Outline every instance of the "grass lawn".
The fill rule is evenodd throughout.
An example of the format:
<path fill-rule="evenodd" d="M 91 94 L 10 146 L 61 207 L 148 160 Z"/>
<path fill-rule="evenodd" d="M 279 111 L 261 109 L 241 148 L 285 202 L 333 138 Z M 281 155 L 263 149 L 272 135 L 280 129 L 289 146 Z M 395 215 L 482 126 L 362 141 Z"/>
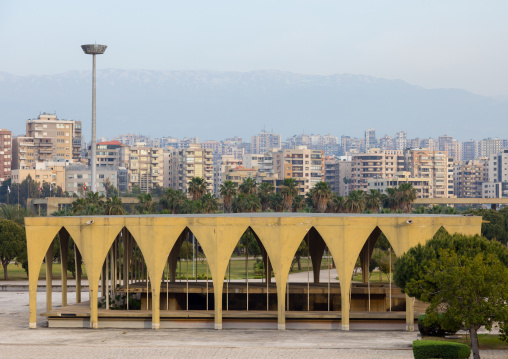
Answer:
<path fill-rule="evenodd" d="M 389 282 L 389 275 L 387 274 L 382 273 L 378 271 L 375 271 L 371 273 L 370 280 L 371 283 L 388 282 Z M 360 282 L 362 281 L 362 277 L 361 272 L 360 274 L 353 276 L 353 281 L 356 282 Z M 393 272 L 392 274 L 392 279 L 393 277 Z"/>
<path fill-rule="evenodd" d="M 234 257 L 231 261 L 231 279 L 245 279 L 245 257 Z M 8 267 L 9 280 L 15 281 L 18 280 L 27 280 L 28 276 L 20 263 L 19 265 L 11 263 Z M 262 273 L 262 269 L 255 273 L 254 266 L 257 260 L 250 257 L 248 264 L 249 279 L 261 278 Z M 299 271 L 296 263 L 294 264 L 293 269 L 290 273 L 306 272 L 308 267 L 312 270 L 312 264 L 310 259 L 306 258 L 301 258 L 301 266 L 302 270 Z M 177 278 L 186 278 L 187 270 L 187 261 L 182 261 L 177 263 Z M 207 267 L 206 258 L 204 261 L 197 260 L 197 275 L 206 277 Z M 61 263 L 53 263 L 53 279 L 60 279 L 61 271 Z M 188 273 L 189 278 L 196 278 L 193 274 L 193 264 L 191 259 L 188 263 Z M 46 273 L 46 267 L 44 263 L 40 269 L 39 279 L 44 281 Z M 327 269 L 327 258 L 323 258 L 321 269 Z M 82 267 L 82 278 L 86 280 L 86 272 L 84 264 Z M 0 282 L 3 281 L 3 267 L 0 266 Z M 72 277 L 70 272 L 67 273 L 70 280 Z M 211 274 L 209 270 L 208 275 L 211 280 Z M 167 266 L 165 272 L 167 276 Z M 386 280 L 386 275 L 382 277 Z"/>
<path fill-rule="evenodd" d="M 8 265 L 8 271 L 9 281 L 28 280 L 28 276 L 24 269 L 22 268 L 21 264 L 16 264 L 12 263 Z M 53 263 L 53 279 L 60 279 L 61 273 L 61 263 Z M 43 264 L 40 271 L 39 276 L 39 280 L 44 280 L 46 275 L 46 268 L 45 264 Z M 0 266 L 0 282 L 4 281 L 4 273 L 3 268 L 4 267 Z M 86 280 L 86 272 L 83 264 L 82 271 L 82 278 Z M 72 274 L 68 271 L 68 278 L 70 279 L 72 278 Z"/>
<path fill-rule="evenodd" d="M 500 340 L 500 336 L 493 334 L 479 334 L 478 336 L 480 349 L 508 350 L 508 343 Z M 423 336 L 422 340 L 437 340 L 454 342 L 466 344 L 470 346 L 470 339 L 469 335 L 464 335 L 462 339 L 449 339 L 438 337 Z"/>
<path fill-rule="evenodd" d="M 231 279 L 246 279 L 245 266 L 245 257 L 235 257 L 230 261 L 231 269 Z M 301 258 L 301 264 L 302 270 L 299 271 L 296 262 L 291 273 L 306 272 L 309 265 L 311 272 L 312 270 L 312 264 L 310 259 L 305 258 Z M 256 274 L 254 270 L 255 259 L 249 257 L 248 267 L 249 279 L 260 278 L 262 270 Z M 180 278 L 179 274 L 181 270 L 181 278 L 186 278 L 187 270 L 187 261 L 178 262 L 177 269 L 177 277 Z M 197 272 L 198 276 L 206 276 L 207 267 L 206 266 L 207 263 L 205 259 L 203 262 L 199 261 L 197 263 Z M 188 276 L 194 278 L 193 271 L 193 264 L 191 259 L 188 264 Z M 323 258 L 321 269 L 327 269 L 327 258 Z M 211 275 L 209 271 L 208 275 L 211 280 Z M 226 278 L 228 274 L 228 269 L 226 272 Z M 167 275 L 167 267 L 165 272 Z"/>

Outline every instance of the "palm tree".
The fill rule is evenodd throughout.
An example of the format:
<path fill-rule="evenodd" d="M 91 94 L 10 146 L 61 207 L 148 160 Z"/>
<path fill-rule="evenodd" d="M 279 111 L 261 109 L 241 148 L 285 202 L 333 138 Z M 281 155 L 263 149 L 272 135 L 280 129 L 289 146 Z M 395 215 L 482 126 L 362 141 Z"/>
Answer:
<path fill-rule="evenodd" d="M 284 207 L 286 211 L 291 212 L 292 210 L 292 205 L 294 197 L 297 196 L 298 192 L 297 184 L 294 178 L 287 178 L 282 181 L 280 188 L 280 189 L 284 199 Z"/>
<path fill-rule="evenodd" d="M 256 194 L 257 192 L 257 187 L 256 183 L 254 179 L 250 177 L 244 179 L 243 182 L 242 182 L 239 187 L 239 192 L 245 194 L 245 195 Z"/>
<path fill-rule="evenodd" d="M 241 213 L 245 212 L 249 213 L 254 212 L 258 212 L 261 208 L 259 197 L 254 194 L 246 195 L 244 193 L 240 193 L 233 199 L 232 208 L 235 213 Z"/>
<path fill-rule="evenodd" d="M 306 202 L 303 197 L 299 196 L 296 196 L 293 200 L 292 207 L 292 211 L 295 212 L 303 211 L 304 210 L 306 206 Z"/>
<path fill-rule="evenodd" d="M 381 193 L 377 190 L 373 189 L 369 189 L 371 190 L 366 194 L 365 199 L 366 201 L 365 206 L 366 204 L 366 209 L 371 211 L 377 213 L 381 204 Z"/>
<path fill-rule="evenodd" d="M 365 194 L 363 191 L 359 190 L 352 190 L 346 198 L 345 202 L 345 206 L 346 210 L 350 213 L 360 213 L 364 210 L 365 206 Z"/>
<path fill-rule="evenodd" d="M 284 199 L 281 193 L 272 193 L 269 198 L 269 207 L 275 212 L 283 212 L 284 208 Z"/>
<path fill-rule="evenodd" d="M 229 180 L 223 183 L 220 187 L 220 193 L 223 198 L 224 206 L 224 213 L 230 213 L 232 204 L 233 198 L 237 193 L 237 185 L 236 183 Z"/>
<path fill-rule="evenodd" d="M 79 198 L 72 202 L 71 208 L 71 212 L 75 215 L 80 213 L 84 211 L 87 203 L 86 202 L 84 198 Z"/>
<path fill-rule="evenodd" d="M 16 205 L 10 205 L 2 204 L 0 210 L 0 218 L 1 218 L 13 221 L 19 225 L 24 226 L 24 218 L 32 216 L 31 212 L 23 207 Z"/>
<path fill-rule="evenodd" d="M 274 185 L 270 182 L 262 182 L 258 187 L 258 193 L 260 200 L 263 212 L 266 212 L 270 206 L 271 197 L 274 192 Z"/>
<path fill-rule="evenodd" d="M 330 187 L 328 183 L 322 181 L 317 183 L 316 183 L 311 192 L 311 196 L 313 203 L 315 209 L 320 213 L 325 213 L 328 207 L 328 203 L 332 197 L 332 192 Z"/>
<path fill-rule="evenodd" d="M 202 213 L 207 213 L 207 214 L 215 212 L 218 208 L 218 201 L 212 194 L 208 193 L 201 198 L 201 209 Z"/>
<path fill-rule="evenodd" d="M 165 188 L 164 192 L 159 201 L 159 205 L 161 206 L 163 210 L 170 211 L 171 214 L 181 213 L 183 209 L 186 200 L 186 196 L 180 191 L 172 188 Z"/>
<path fill-rule="evenodd" d="M 398 189 L 393 187 L 391 187 L 386 189 L 386 193 L 387 197 L 386 196 L 387 205 L 390 209 L 393 213 L 394 212 L 399 208 L 400 204 L 400 197 L 398 193 Z"/>
<path fill-rule="evenodd" d="M 125 214 L 125 209 L 122 202 L 121 198 L 115 195 L 112 197 L 107 198 L 105 205 L 105 210 L 104 214 L 107 215 L 121 215 Z"/>
<path fill-rule="evenodd" d="M 135 208 L 138 213 L 143 214 L 151 214 L 155 213 L 155 204 L 151 195 L 152 194 L 146 193 L 144 193 L 137 196 L 139 201 Z"/>
<path fill-rule="evenodd" d="M 411 206 L 417 197 L 417 192 L 416 190 L 411 183 L 402 183 L 401 185 L 400 183 L 398 190 L 399 198 L 403 212 L 406 213 L 410 213 L 411 211 Z"/>
<path fill-rule="evenodd" d="M 200 200 L 203 195 L 207 192 L 206 183 L 204 179 L 200 177 L 193 177 L 189 183 L 188 184 L 188 190 L 191 195 L 193 200 L 195 201 Z"/>
<path fill-rule="evenodd" d="M 330 208 L 331 212 L 336 213 L 343 213 L 345 210 L 345 201 L 344 197 L 336 195 L 334 195 L 332 199 L 329 203 Z"/>

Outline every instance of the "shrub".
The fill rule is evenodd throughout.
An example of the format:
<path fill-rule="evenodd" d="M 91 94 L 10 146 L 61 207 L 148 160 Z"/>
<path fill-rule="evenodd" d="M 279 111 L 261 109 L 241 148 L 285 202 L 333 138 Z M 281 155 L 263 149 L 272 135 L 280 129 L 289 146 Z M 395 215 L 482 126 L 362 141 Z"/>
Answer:
<path fill-rule="evenodd" d="M 442 336 L 455 334 L 460 328 L 459 324 L 454 325 L 454 327 L 450 330 L 446 330 L 442 328 L 439 322 L 443 317 L 440 313 L 437 321 L 432 321 L 429 323 L 430 318 L 425 321 L 427 315 L 420 315 L 418 318 L 418 328 L 420 332 L 423 336 L 431 336 L 442 337 Z M 428 324 L 423 323 L 426 321 Z"/>
<path fill-rule="evenodd" d="M 469 359 L 471 352 L 469 346 L 459 343 L 440 341 L 424 341 L 418 340 L 413 342 L 413 354 L 415 359 L 428 359 L 433 358 L 456 359 Z"/>

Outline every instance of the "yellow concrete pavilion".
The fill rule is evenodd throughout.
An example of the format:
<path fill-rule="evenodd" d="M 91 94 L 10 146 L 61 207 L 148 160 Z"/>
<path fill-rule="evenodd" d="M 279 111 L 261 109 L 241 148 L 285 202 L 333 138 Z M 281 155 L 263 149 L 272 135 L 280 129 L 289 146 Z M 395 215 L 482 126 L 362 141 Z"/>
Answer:
<path fill-rule="evenodd" d="M 98 328 L 100 324 L 98 313 L 98 294 L 102 271 L 110 248 L 122 231 L 129 233 L 142 251 L 150 283 L 152 329 L 160 329 L 160 296 L 163 273 L 173 248 L 185 230 L 191 231 L 199 241 L 208 263 L 213 283 L 214 309 L 214 328 L 222 329 L 224 277 L 231 255 L 242 234 L 248 229 L 254 232 L 265 249 L 274 272 L 276 288 L 278 329 L 286 329 L 285 301 L 287 280 L 293 258 L 299 245 L 311 229 L 317 231 L 328 248 L 335 263 L 340 284 L 341 324 L 343 330 L 349 330 L 351 280 L 356 260 L 367 243 L 382 231 L 398 257 L 413 246 L 427 241 L 442 227 L 450 233 L 459 233 L 469 235 L 480 234 L 482 218 L 475 216 L 448 215 L 378 214 L 367 215 L 337 214 L 270 213 L 249 214 L 178 215 L 146 215 L 67 217 L 34 217 L 25 219 L 28 246 L 30 310 L 29 323 L 31 329 L 36 327 L 36 303 L 38 275 L 43 260 L 55 236 L 64 230 L 73 240 L 83 260 L 88 276 L 90 299 L 90 327 Z M 413 330 L 414 322 L 414 301 L 406 299 L 406 329 Z M 66 270 L 62 270 L 63 306 L 66 306 Z M 51 310 L 51 285 L 47 293 L 49 300 L 47 309 Z"/>

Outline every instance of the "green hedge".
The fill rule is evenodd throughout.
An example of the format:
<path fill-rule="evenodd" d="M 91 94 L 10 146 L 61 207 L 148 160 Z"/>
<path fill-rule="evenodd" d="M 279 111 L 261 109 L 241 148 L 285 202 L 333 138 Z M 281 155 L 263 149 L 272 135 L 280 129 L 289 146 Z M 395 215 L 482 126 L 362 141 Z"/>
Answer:
<path fill-rule="evenodd" d="M 451 335 L 456 333 L 460 328 L 459 324 L 454 325 L 454 328 L 450 330 L 444 330 L 438 322 L 433 322 L 428 325 L 423 324 L 426 317 L 426 315 L 420 315 L 418 318 L 418 328 L 420 332 L 423 336 L 433 336 L 442 337 L 446 335 Z M 441 320 L 442 316 L 440 313 L 437 320 Z"/>
<path fill-rule="evenodd" d="M 440 341 L 426 341 L 418 340 L 413 342 L 413 354 L 415 359 L 445 358 L 446 359 L 469 359 L 471 352 L 469 346 L 459 343 Z"/>

